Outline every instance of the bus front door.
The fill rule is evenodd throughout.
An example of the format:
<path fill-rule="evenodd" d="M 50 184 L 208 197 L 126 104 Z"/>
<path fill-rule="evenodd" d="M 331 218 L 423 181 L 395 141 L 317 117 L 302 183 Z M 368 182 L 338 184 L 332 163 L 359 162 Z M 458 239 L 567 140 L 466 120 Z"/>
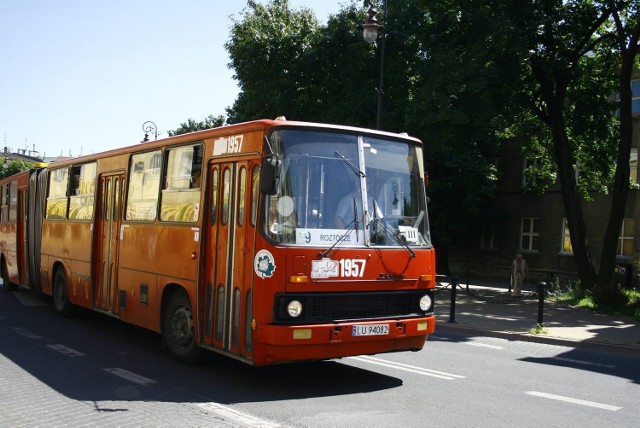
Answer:
<path fill-rule="evenodd" d="M 95 237 L 94 241 L 95 261 L 93 276 L 95 278 L 93 298 L 94 308 L 117 315 L 119 310 L 117 283 L 117 265 L 119 245 L 118 244 L 121 221 L 120 209 L 123 195 L 124 177 L 122 173 L 100 174 L 97 199 L 96 220 L 94 231 Z"/>
<path fill-rule="evenodd" d="M 201 291 L 203 341 L 216 348 L 247 357 L 251 351 L 250 341 L 246 339 L 250 322 L 244 314 L 250 313 L 251 287 L 246 268 L 250 262 L 252 241 L 249 237 L 250 226 L 246 210 L 250 187 L 248 169 L 251 162 L 247 161 L 212 163 L 208 170 L 209 192 L 208 199 L 210 203 L 207 216 L 206 261 L 204 287 Z"/>

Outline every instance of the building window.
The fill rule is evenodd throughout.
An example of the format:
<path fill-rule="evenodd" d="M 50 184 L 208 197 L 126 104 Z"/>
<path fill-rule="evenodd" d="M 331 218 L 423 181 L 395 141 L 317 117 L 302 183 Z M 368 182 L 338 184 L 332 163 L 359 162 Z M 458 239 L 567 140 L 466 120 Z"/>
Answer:
<path fill-rule="evenodd" d="M 525 251 L 537 251 L 539 248 L 538 244 L 539 236 L 539 218 L 522 218 L 521 227 L 520 248 Z"/>
<path fill-rule="evenodd" d="M 622 224 L 618 241 L 617 256 L 622 257 L 633 257 L 634 237 L 635 220 L 632 218 L 624 218 Z"/>
<path fill-rule="evenodd" d="M 480 248 L 487 250 L 492 250 L 496 249 L 496 234 L 495 232 L 496 228 L 494 224 L 488 223 L 483 226 L 482 234 L 480 238 Z"/>
<path fill-rule="evenodd" d="M 560 254 L 573 254 L 572 246 L 570 237 L 570 233 L 567 220 L 565 217 L 563 220 L 561 247 Z"/>
<path fill-rule="evenodd" d="M 480 245 L 481 249 L 496 249 L 495 242 L 495 235 L 493 232 L 489 231 L 485 231 L 481 237 L 481 241 Z"/>

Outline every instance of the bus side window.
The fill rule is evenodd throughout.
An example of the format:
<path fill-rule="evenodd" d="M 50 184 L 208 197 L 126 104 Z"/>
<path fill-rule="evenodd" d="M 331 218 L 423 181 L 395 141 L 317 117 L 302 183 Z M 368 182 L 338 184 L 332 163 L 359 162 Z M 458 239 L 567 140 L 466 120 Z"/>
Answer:
<path fill-rule="evenodd" d="M 6 206 L 4 200 L 5 185 L 1 185 L 3 186 L 0 186 L 0 222 L 4 222 L 6 221 L 5 206 Z"/>
<path fill-rule="evenodd" d="M 238 226 L 243 226 L 245 218 L 246 198 L 246 189 L 247 185 L 246 181 L 247 177 L 247 173 L 246 169 L 243 165 L 240 170 L 240 173 L 238 189 L 238 209 L 237 216 Z"/>
<path fill-rule="evenodd" d="M 93 219 L 94 203 L 95 183 L 97 167 L 96 162 L 72 167 L 72 181 L 71 194 L 69 204 L 69 219 L 84 220 L 89 220 Z"/>
<path fill-rule="evenodd" d="M 200 144 L 173 148 L 167 151 L 166 169 L 161 202 L 160 219 L 164 221 L 192 223 L 198 221 L 200 206 L 200 195 L 202 160 L 202 148 Z"/>
<path fill-rule="evenodd" d="M 17 191 L 17 181 L 12 181 L 9 186 L 10 190 L 9 207 L 9 222 L 15 222 L 17 218 L 17 200 L 18 196 Z"/>
<path fill-rule="evenodd" d="M 68 201 L 68 167 L 49 171 L 49 178 L 48 195 L 46 203 L 46 219 L 62 219 L 66 218 Z"/>
<path fill-rule="evenodd" d="M 254 167 L 252 171 L 251 196 L 251 225 L 255 227 L 257 222 L 258 206 L 259 196 L 260 194 L 259 189 L 260 165 Z"/>
<path fill-rule="evenodd" d="M 160 185 L 160 179 L 158 161 L 162 151 L 158 151 L 142 153 L 132 155 L 130 163 L 127 195 L 126 216 L 126 220 L 150 221 L 154 221 L 157 215 L 158 193 Z"/>

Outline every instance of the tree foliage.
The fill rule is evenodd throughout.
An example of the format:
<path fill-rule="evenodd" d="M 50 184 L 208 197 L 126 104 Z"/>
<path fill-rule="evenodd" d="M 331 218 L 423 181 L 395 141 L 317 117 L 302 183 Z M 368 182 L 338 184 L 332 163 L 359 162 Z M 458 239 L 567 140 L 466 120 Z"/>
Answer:
<path fill-rule="evenodd" d="M 21 160 L 8 160 L 8 163 L 6 157 L 0 158 L 0 162 L 3 166 L 0 170 L 0 179 L 3 178 L 9 177 L 20 172 L 33 168 L 33 163 Z"/>
<path fill-rule="evenodd" d="M 637 0 L 390 0 L 384 22 L 386 34 L 383 129 L 396 132 L 405 131 L 424 139 L 431 182 L 430 192 L 434 238 L 441 259 L 447 248 L 474 240 L 487 225 L 499 223 L 503 214 L 494 208 L 495 156 L 502 144 L 522 144 L 526 156 L 538 160 L 527 172 L 535 185 L 526 190 L 541 193 L 555 183 L 560 182 L 578 272 L 584 285 L 610 296 L 617 238 L 627 198 L 632 125 L 630 82 L 637 56 L 640 21 Z M 379 46 L 365 44 L 356 26 L 364 21 L 367 2 L 353 0 L 330 18 L 328 24 L 321 27 L 308 9 L 290 10 L 287 0 L 273 0 L 265 5 L 250 1 L 240 18 L 234 21 L 227 48 L 241 93 L 228 113 L 230 122 L 283 115 L 289 118 L 372 127 L 375 122 L 380 56 Z M 613 201 L 606 232 L 590 230 L 584 219 L 582 204 L 595 192 L 610 192 Z M 592 260 L 589 243 L 593 237 L 605 243 L 599 265 Z M 611 96 L 620 93 L 619 102 Z"/>
<path fill-rule="evenodd" d="M 217 127 L 222 126 L 226 123 L 226 118 L 222 115 L 215 116 L 210 115 L 202 121 L 198 122 L 193 119 L 189 118 L 186 122 L 181 123 L 177 129 L 168 131 L 168 136 L 173 136 Z"/>
<path fill-rule="evenodd" d="M 315 109 L 317 97 L 313 97 L 309 87 L 314 68 L 320 66 L 314 60 L 313 49 L 319 36 L 317 19 L 308 8 L 292 12 L 287 0 L 274 0 L 266 6 L 254 1 L 249 1 L 239 20 L 235 19 L 232 26 L 230 39 L 225 46 L 231 57 L 229 67 L 233 69 L 240 88 L 240 92 L 234 104 L 227 112 L 230 123 L 267 117 L 287 116 L 301 120 L 307 119 Z"/>
<path fill-rule="evenodd" d="M 524 111 L 524 115 L 533 114 L 544 127 L 543 138 L 539 140 L 544 151 L 555 160 L 577 270 L 583 286 L 594 291 L 596 300 L 613 303 L 620 294 L 613 281 L 617 240 L 624 213 L 629 185 L 629 160 L 631 144 L 631 109 L 630 82 L 637 49 L 639 27 L 637 2 L 621 1 L 574 1 L 522 2 L 531 12 L 532 29 L 538 29 L 529 33 L 529 51 L 520 91 L 523 100 L 530 100 L 531 108 Z M 611 194 L 611 209 L 607 228 L 602 239 L 603 247 L 598 270 L 590 249 L 590 237 L 598 236 L 600 231 L 590 229 L 583 214 L 583 202 L 588 191 L 605 190 Z M 615 93 L 622 95 L 620 104 L 612 102 L 611 97 Z M 623 99 L 624 92 L 628 94 L 627 100 Z"/>

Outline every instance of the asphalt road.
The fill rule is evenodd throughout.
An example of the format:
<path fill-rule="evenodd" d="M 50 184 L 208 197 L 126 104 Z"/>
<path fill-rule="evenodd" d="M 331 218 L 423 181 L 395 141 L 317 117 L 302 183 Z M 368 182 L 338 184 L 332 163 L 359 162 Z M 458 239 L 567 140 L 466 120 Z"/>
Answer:
<path fill-rule="evenodd" d="M 169 359 L 160 348 L 159 336 L 89 311 L 73 319 L 59 318 L 49 306 L 24 290 L 12 293 L 0 293 L 0 426 L 198 426 L 307 427 L 552 426 L 598 426 L 635 427 L 640 419 L 640 355 L 614 354 L 493 338 L 435 334 L 422 351 L 349 358 L 343 360 L 278 366 L 257 369 L 213 354 L 207 365 L 183 366 Z"/>

